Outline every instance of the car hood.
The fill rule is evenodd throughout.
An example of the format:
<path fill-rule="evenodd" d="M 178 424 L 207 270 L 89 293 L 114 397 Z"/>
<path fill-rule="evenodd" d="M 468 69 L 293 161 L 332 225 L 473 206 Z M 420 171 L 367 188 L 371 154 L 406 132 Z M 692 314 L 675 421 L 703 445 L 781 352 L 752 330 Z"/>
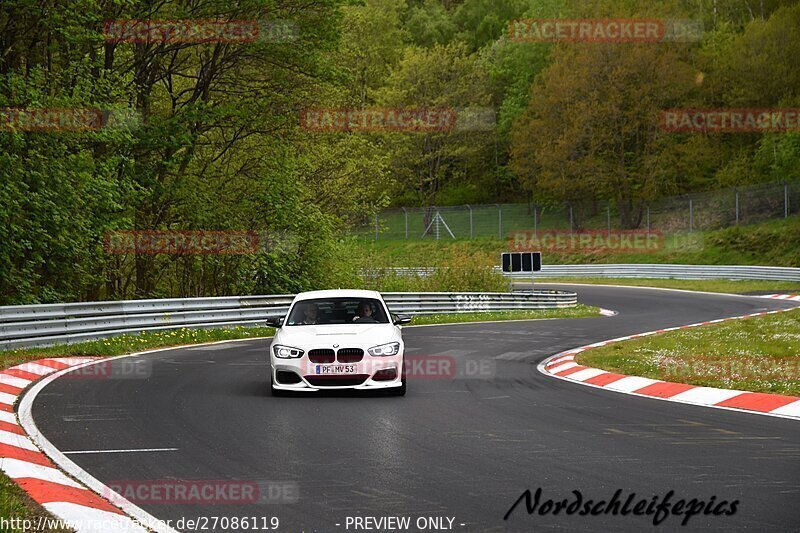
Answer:
<path fill-rule="evenodd" d="M 300 326 L 289 326 L 281 328 L 274 338 L 274 342 L 296 347 L 339 344 L 343 347 L 348 346 L 363 346 L 367 347 L 395 341 L 401 341 L 397 328 L 391 324 L 335 324 L 316 326 L 312 325 Z"/>

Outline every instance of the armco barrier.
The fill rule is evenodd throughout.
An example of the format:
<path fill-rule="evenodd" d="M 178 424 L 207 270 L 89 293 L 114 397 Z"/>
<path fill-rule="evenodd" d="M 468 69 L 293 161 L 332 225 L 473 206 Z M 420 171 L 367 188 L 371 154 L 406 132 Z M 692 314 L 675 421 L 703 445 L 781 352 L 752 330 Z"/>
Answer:
<path fill-rule="evenodd" d="M 268 316 L 286 314 L 294 295 L 230 297 L 99 302 L 0 307 L 0 349 L 5 349 L 77 342 L 108 337 L 121 334 L 184 328 L 205 328 L 238 325 L 262 325 Z M 476 311 L 493 311 L 571 307 L 577 305 L 577 296 L 574 292 L 554 291 L 537 291 L 532 293 L 383 293 L 391 312 L 411 314 L 454 313 Z"/>
<path fill-rule="evenodd" d="M 686 265 L 664 264 L 591 264 L 587 265 L 545 265 L 536 277 L 598 277 L 683 279 L 692 280 L 715 279 L 744 280 L 800 281 L 800 268 L 761 266 L 720 265 Z"/>
<path fill-rule="evenodd" d="M 573 277 L 649 278 L 698 280 L 709 279 L 789 281 L 800 281 L 800 268 L 763 266 L 719 265 L 638 264 L 575 264 L 573 265 L 543 265 L 542 271 L 534 273 L 534 278 Z M 425 276 L 435 269 L 428 267 L 390 268 L 389 270 L 401 275 L 414 275 Z M 511 276 L 527 279 L 531 278 L 531 273 L 516 273 Z M 500 272 L 500 267 L 495 267 L 496 272 Z"/>

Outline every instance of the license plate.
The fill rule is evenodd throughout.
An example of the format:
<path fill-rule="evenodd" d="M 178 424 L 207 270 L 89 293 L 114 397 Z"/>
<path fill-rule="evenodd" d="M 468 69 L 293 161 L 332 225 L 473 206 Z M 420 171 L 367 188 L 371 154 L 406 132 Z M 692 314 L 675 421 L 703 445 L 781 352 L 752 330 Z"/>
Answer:
<path fill-rule="evenodd" d="M 317 375 L 338 374 L 354 374 L 356 371 L 356 365 L 352 364 L 347 365 L 337 364 L 332 365 L 316 365 L 315 372 Z"/>

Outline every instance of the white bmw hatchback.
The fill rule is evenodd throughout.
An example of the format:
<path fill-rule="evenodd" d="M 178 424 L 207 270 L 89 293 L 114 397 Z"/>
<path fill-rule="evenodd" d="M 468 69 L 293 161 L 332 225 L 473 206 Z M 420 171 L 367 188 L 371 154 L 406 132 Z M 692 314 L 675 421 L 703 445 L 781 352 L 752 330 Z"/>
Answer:
<path fill-rule="evenodd" d="M 308 392 L 332 389 L 348 389 L 367 390 L 390 389 L 393 394 L 404 395 L 407 389 L 403 370 L 404 346 L 401 333 L 401 324 L 410 322 L 410 317 L 403 315 L 391 315 L 379 292 L 360 290 L 326 290 L 301 293 L 295 297 L 286 316 L 270 318 L 266 323 L 278 328 L 270 348 L 270 377 L 272 394 L 277 396 L 289 391 Z"/>

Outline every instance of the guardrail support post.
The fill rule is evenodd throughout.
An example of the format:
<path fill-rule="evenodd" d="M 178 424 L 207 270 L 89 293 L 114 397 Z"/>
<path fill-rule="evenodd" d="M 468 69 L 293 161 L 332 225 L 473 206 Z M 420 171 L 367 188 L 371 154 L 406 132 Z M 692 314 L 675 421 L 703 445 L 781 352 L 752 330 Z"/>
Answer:
<path fill-rule="evenodd" d="M 789 194 L 788 183 L 784 183 L 784 218 L 788 218 L 789 214 Z"/>
<path fill-rule="evenodd" d="M 499 237 L 502 241 L 503 236 L 502 225 L 502 206 L 499 204 L 497 204 L 498 208 L 498 213 Z"/>
<path fill-rule="evenodd" d="M 571 204 L 569 207 L 570 231 L 571 235 L 573 232 L 573 208 Z"/>

